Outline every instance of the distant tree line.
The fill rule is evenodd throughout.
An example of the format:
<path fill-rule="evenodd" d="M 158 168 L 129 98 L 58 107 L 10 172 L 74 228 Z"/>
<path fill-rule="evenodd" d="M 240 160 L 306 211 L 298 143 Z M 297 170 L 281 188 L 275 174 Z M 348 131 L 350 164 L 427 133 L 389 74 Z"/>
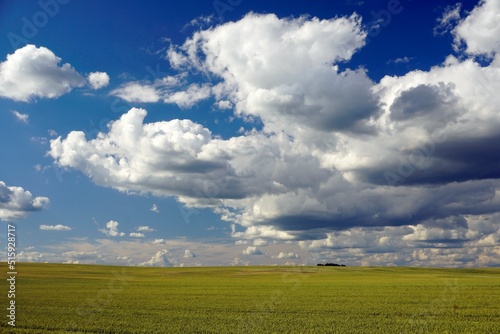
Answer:
<path fill-rule="evenodd" d="M 345 265 L 343 264 L 330 263 L 327 263 L 323 264 L 317 264 L 317 266 L 334 266 L 345 267 Z"/>

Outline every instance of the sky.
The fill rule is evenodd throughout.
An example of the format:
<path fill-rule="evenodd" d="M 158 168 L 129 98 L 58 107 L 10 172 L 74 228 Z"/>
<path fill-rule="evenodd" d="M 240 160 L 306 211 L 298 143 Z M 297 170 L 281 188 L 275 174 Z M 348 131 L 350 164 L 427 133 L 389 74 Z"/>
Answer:
<path fill-rule="evenodd" d="M 17 261 L 155 266 L 306 265 L 329 262 L 349 265 L 475 267 L 500 266 L 500 94 L 500 0 L 462 1 L 375 0 L 299 1 L 240 0 L 176 1 L 21 0 L 0 2 L 0 218 L 5 231 L 0 231 L 1 259 L 6 259 L 7 224 L 16 225 Z"/>

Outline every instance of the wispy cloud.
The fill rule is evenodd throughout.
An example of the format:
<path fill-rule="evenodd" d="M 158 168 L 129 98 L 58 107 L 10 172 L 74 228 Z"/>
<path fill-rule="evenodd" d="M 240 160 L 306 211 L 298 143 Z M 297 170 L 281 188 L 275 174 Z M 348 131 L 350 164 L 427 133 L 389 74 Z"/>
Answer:
<path fill-rule="evenodd" d="M 437 19 L 437 25 L 433 28 L 434 35 L 443 35 L 446 33 L 450 32 L 461 18 L 461 12 L 462 4 L 458 3 L 453 6 L 447 6 L 444 10 L 442 16 Z"/>
<path fill-rule="evenodd" d="M 23 114 L 15 110 L 12 110 L 11 112 L 19 122 L 26 124 L 29 124 L 29 115 L 27 114 Z"/>
<path fill-rule="evenodd" d="M 396 64 L 400 64 L 407 63 L 411 62 L 414 58 L 413 57 L 409 57 L 405 56 L 406 57 L 403 57 L 392 59 L 388 61 L 387 60 L 387 64 L 392 64 L 390 63 Z"/>
<path fill-rule="evenodd" d="M 40 230 L 53 231 L 71 231 L 72 229 L 71 227 L 59 224 L 57 225 L 40 225 Z"/>
<path fill-rule="evenodd" d="M 153 204 L 150 210 L 151 211 L 157 213 L 161 212 L 160 211 L 157 205 L 155 204 Z"/>

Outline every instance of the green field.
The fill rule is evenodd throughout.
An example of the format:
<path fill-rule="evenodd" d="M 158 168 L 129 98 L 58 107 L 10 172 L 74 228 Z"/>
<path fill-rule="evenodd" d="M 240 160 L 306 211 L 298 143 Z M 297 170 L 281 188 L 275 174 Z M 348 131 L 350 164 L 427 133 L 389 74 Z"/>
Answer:
<path fill-rule="evenodd" d="M 17 265 L 16 300 L 16 330 L 12 331 L 4 315 L 0 330 L 6 333 L 247 333 L 500 333 L 500 269 L 440 269 L 377 267 L 212 267 L 190 268 L 151 268 L 22 263 Z M 7 293 L 1 293 L 3 306 L 7 307 Z M 5 292 L 9 289 L 4 282 Z"/>

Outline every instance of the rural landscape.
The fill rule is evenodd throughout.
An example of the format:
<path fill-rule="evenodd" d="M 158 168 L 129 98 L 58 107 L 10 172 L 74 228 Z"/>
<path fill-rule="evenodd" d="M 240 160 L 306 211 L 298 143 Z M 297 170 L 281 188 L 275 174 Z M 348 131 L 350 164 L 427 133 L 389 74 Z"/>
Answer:
<path fill-rule="evenodd" d="M 1 333 L 188 334 L 261 333 L 462 334 L 500 334 L 500 0 L 301 0 L 147 0 L 0 0 L 0 266 L 4 280 L 0 287 Z"/>
<path fill-rule="evenodd" d="M 497 333 L 500 316 L 500 269 L 444 269 L 381 267 L 269 267 L 136 268 L 130 267 L 23 263 L 19 265 L 18 291 L 17 302 L 19 306 L 16 333 L 287 333 Z M 2 332 L 10 333 L 7 324 L 1 323 Z"/>

